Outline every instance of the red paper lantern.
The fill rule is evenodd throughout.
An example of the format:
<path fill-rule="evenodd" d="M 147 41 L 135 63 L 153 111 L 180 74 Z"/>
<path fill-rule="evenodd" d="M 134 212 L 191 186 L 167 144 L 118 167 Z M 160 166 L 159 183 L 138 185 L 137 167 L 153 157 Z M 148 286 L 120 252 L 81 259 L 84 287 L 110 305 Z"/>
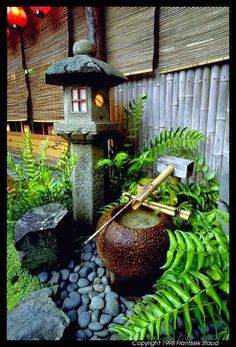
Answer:
<path fill-rule="evenodd" d="M 51 7 L 39 7 L 35 6 L 37 7 L 30 7 L 31 10 L 39 17 L 43 17 L 49 13 L 51 9 Z"/>
<path fill-rule="evenodd" d="M 14 27 L 15 29 L 19 28 L 23 28 L 26 25 L 27 21 L 27 16 L 23 8 L 21 7 L 7 7 L 7 19 L 8 23 Z"/>

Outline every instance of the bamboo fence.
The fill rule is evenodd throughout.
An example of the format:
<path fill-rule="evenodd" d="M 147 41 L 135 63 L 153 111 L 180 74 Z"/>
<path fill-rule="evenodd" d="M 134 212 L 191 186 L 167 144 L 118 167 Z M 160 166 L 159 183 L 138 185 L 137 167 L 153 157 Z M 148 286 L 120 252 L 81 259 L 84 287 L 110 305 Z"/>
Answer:
<path fill-rule="evenodd" d="M 211 170 L 216 169 L 218 179 L 226 172 L 229 171 L 229 65 L 225 63 L 221 65 L 217 64 L 200 68 L 185 70 L 179 72 L 164 74 L 157 74 L 153 77 L 138 79 L 132 82 L 127 82 L 110 90 L 111 101 L 110 108 L 112 120 L 117 120 L 122 118 L 122 107 L 127 108 L 130 101 L 135 97 L 147 94 L 148 98 L 146 105 L 139 137 L 139 148 L 146 144 L 155 136 L 160 132 L 167 128 L 187 127 L 190 129 L 198 129 L 207 136 L 206 142 L 199 148 L 199 152 L 204 156 L 208 165 Z M 190 181 L 195 181 L 196 178 L 194 174 Z"/>

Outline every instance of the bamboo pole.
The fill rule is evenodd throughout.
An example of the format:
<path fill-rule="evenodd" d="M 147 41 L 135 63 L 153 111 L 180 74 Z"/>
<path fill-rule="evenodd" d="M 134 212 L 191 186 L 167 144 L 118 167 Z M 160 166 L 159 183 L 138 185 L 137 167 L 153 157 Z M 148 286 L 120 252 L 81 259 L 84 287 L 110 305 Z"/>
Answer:
<path fill-rule="evenodd" d="M 194 81 L 193 104 L 192 124 L 192 129 L 198 129 L 199 127 L 199 122 L 200 108 L 200 104 L 202 88 L 202 68 L 197 68 L 195 71 Z"/>
<path fill-rule="evenodd" d="M 210 71 L 209 67 L 204 67 L 203 72 L 202 92 L 201 99 L 200 113 L 199 126 L 199 131 L 206 135 L 207 129 L 206 130 L 207 124 L 208 111 L 209 103 L 209 96 L 210 76 Z M 205 143 L 203 142 L 199 147 L 199 153 L 205 156 Z"/>
<path fill-rule="evenodd" d="M 117 122 L 118 122 L 119 116 L 119 111 L 118 107 L 119 109 L 118 98 L 118 88 L 117 86 L 113 88 L 114 102 L 114 121 Z"/>
<path fill-rule="evenodd" d="M 173 75 L 172 73 L 168 73 L 166 79 L 166 126 L 167 128 L 171 128 L 172 126 L 172 107 L 173 89 Z"/>
<path fill-rule="evenodd" d="M 109 91 L 109 96 L 110 104 L 109 102 L 110 116 L 110 120 L 113 121 L 115 120 L 114 109 L 114 88 L 110 88 Z"/>
<path fill-rule="evenodd" d="M 193 97 L 194 81 L 194 70 L 189 70 L 187 71 L 186 80 L 186 93 L 185 98 L 184 117 L 184 126 L 190 128 L 191 128 L 192 118 Z"/>
<path fill-rule="evenodd" d="M 118 86 L 118 120 L 119 122 L 123 122 L 122 118 L 123 112 L 123 86 L 122 84 Z"/>
<path fill-rule="evenodd" d="M 178 208 L 158 203 L 151 201 L 145 201 L 147 202 L 142 202 L 142 206 L 148 207 L 149 208 L 153 210 L 159 211 L 163 213 L 167 214 L 171 216 L 177 216 L 183 219 L 188 220 L 191 214 L 191 212 L 190 211 L 182 210 L 178 210 Z M 137 196 L 131 194 L 127 192 L 123 192 L 122 196 L 134 199 Z"/>
<path fill-rule="evenodd" d="M 158 134 L 160 121 L 160 77 L 157 69 L 155 72 L 154 78 L 153 91 L 153 126 L 154 124 L 153 131 L 155 136 Z"/>
<path fill-rule="evenodd" d="M 178 112 L 179 102 L 178 98 L 179 92 L 179 73 L 174 72 L 173 90 L 173 94 L 172 107 L 172 126 L 174 129 L 178 127 Z"/>
<path fill-rule="evenodd" d="M 153 129 L 154 125 L 152 108 L 153 100 L 153 88 L 154 83 L 152 78 L 148 78 L 148 87 L 147 110 L 148 122 L 148 126 L 147 137 L 148 135 L 147 143 L 151 143 L 150 142 L 153 138 L 154 133 Z M 153 167 L 149 166 L 147 172 L 148 176 L 152 177 L 153 175 Z"/>
<path fill-rule="evenodd" d="M 186 82 L 186 71 L 181 71 L 179 77 L 179 102 L 178 119 L 178 125 L 179 127 L 183 127 L 184 125 L 184 112 L 185 100 Z"/>
<path fill-rule="evenodd" d="M 148 112 L 147 103 L 146 103 L 144 111 L 142 127 L 142 139 L 143 143 L 147 143 L 148 139 Z M 142 95 L 147 95 L 148 91 L 148 82 L 147 78 L 143 78 L 142 83 Z"/>
<path fill-rule="evenodd" d="M 213 165 L 217 173 L 217 177 L 220 178 L 221 174 L 222 159 L 223 151 L 223 145 L 225 129 L 226 121 L 227 108 L 229 88 L 229 68 L 228 64 L 222 66 L 221 70 L 219 88 L 219 93 L 217 109 L 216 122 L 216 130 L 214 143 L 213 156 Z"/>
<path fill-rule="evenodd" d="M 215 132 L 216 121 L 217 105 L 219 89 L 220 69 L 219 65 L 214 65 L 212 66 L 211 71 L 210 88 L 209 101 L 209 107 L 207 123 L 207 135 L 206 146 L 205 157 L 206 163 L 209 165 L 209 169 L 212 170 L 212 163 L 213 151 Z"/>
<path fill-rule="evenodd" d="M 153 92 L 153 80 L 152 78 L 148 78 L 148 93 L 147 106 L 148 124 L 148 143 L 153 137 L 153 114 L 152 110 Z"/>
<path fill-rule="evenodd" d="M 132 207 L 134 210 L 138 209 L 141 204 L 163 181 L 173 173 L 175 169 L 173 165 L 170 165 L 160 174 L 145 188 L 144 189 L 141 195 L 137 197 L 133 203 L 132 202 Z"/>
<path fill-rule="evenodd" d="M 160 124 L 159 128 L 160 132 L 164 130 L 166 126 L 166 77 L 165 75 L 161 75 L 160 78 Z"/>

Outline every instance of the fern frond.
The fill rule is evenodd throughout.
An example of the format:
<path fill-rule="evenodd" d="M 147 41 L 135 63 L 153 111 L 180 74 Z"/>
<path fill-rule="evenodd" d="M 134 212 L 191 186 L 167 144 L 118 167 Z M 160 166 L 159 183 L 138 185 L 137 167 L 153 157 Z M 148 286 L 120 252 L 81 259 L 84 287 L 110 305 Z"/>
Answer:
<path fill-rule="evenodd" d="M 21 153 L 21 159 L 22 159 L 24 163 L 24 167 L 25 173 L 26 178 L 32 179 L 32 178 L 36 177 L 37 173 L 37 169 L 35 163 L 36 165 L 36 160 L 33 154 L 31 139 L 31 135 L 30 131 L 26 131 L 24 138 L 24 144 L 23 149 Z"/>

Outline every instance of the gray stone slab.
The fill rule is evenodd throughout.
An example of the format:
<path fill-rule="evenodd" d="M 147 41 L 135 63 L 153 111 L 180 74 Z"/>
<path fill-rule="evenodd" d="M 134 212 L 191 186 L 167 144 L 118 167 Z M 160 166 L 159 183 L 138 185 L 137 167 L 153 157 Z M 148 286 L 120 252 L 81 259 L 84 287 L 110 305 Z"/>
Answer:
<path fill-rule="evenodd" d="M 70 324 L 70 320 L 64 312 L 59 309 L 45 291 L 37 291 L 29 296 L 22 300 L 20 304 L 7 314 L 7 340 L 59 340 L 62 338 L 65 328 Z"/>

